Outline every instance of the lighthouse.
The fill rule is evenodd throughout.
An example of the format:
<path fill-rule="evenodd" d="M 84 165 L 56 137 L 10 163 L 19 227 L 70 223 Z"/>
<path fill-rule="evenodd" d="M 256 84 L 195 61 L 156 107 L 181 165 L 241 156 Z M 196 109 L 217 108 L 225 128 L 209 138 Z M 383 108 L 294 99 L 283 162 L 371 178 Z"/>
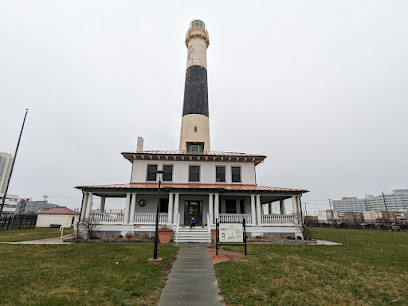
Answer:
<path fill-rule="evenodd" d="M 209 122 L 208 91 L 207 78 L 207 61 L 206 52 L 209 45 L 209 35 L 204 22 L 200 20 L 193 20 L 190 25 L 186 35 L 185 43 L 188 50 L 184 96 L 182 124 L 181 129 L 179 150 L 188 153 L 195 153 L 210 152 Z"/>

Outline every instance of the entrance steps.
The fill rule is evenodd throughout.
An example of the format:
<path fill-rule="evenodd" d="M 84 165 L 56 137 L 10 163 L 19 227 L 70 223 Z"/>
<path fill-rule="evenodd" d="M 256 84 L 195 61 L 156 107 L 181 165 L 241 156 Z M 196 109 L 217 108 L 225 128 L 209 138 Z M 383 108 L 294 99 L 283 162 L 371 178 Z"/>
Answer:
<path fill-rule="evenodd" d="M 207 243 L 212 241 L 211 233 L 210 235 L 208 232 L 208 228 L 199 226 L 197 227 L 193 227 L 191 230 L 190 227 L 182 227 L 178 228 L 178 230 L 175 234 L 174 242 L 176 243 L 187 242 L 191 242 L 195 243 L 199 242 L 203 242 Z"/>

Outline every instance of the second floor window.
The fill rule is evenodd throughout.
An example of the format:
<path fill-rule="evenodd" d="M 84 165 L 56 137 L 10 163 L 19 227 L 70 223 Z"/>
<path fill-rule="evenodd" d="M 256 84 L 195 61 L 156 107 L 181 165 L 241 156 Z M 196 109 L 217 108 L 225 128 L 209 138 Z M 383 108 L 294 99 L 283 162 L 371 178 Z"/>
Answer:
<path fill-rule="evenodd" d="M 216 182 L 225 182 L 225 168 L 226 170 L 225 166 L 216 166 Z"/>
<path fill-rule="evenodd" d="M 163 165 L 163 170 L 164 172 L 163 177 L 163 181 L 172 181 L 173 165 Z"/>
<path fill-rule="evenodd" d="M 148 165 L 147 168 L 147 177 L 146 181 L 156 181 L 156 175 L 157 169 L 157 165 Z"/>
<path fill-rule="evenodd" d="M 189 181 L 192 182 L 199 182 L 200 180 L 200 166 L 190 166 L 189 169 Z"/>
<path fill-rule="evenodd" d="M 231 167 L 232 177 L 232 182 L 241 182 L 241 168 L 239 167 Z"/>

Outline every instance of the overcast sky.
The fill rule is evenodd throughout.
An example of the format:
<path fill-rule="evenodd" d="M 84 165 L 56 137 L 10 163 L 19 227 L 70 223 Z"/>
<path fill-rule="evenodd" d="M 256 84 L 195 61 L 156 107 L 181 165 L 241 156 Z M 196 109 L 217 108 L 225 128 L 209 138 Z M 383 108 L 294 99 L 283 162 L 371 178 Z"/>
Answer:
<path fill-rule="evenodd" d="M 30 109 L 9 192 L 40 201 L 46 193 L 50 202 L 75 207 L 80 207 L 81 193 L 73 186 L 91 184 L 129 183 L 131 164 L 121 156 L 120 152 L 135 150 L 138 135 L 145 138 L 145 149 L 178 149 L 182 110 L 187 51 L 184 41 L 189 22 L 198 18 L 206 22 L 210 37 L 208 52 L 208 75 L 211 139 L 212 150 L 242 152 L 267 155 L 265 162 L 257 166 L 257 181 L 259 185 L 306 188 L 311 191 L 302 198 L 311 210 L 329 207 L 326 200 L 368 194 L 390 193 L 393 189 L 407 188 L 408 154 L 407 132 L 408 128 L 408 1 L 250 1 L 168 1 L 25 1 L 1 0 L 0 7 L 0 151 L 13 153 L 26 107 Z"/>

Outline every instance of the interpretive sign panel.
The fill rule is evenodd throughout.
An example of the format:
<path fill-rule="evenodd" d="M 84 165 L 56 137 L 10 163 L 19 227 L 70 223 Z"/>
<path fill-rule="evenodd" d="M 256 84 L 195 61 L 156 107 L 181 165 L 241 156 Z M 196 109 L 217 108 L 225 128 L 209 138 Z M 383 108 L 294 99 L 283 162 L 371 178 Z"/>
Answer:
<path fill-rule="evenodd" d="M 219 241 L 228 243 L 229 242 L 241 243 L 244 242 L 243 237 L 243 224 L 241 223 L 219 223 Z"/>

